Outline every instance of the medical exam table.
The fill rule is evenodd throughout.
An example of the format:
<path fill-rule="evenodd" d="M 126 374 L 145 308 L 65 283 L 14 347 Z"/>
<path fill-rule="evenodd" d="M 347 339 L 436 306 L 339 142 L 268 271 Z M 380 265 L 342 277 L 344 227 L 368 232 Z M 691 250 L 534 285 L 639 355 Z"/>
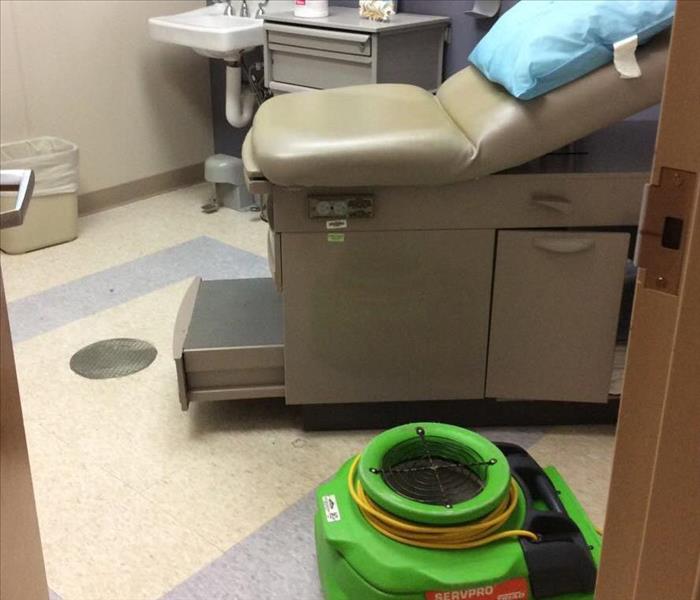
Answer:
<path fill-rule="evenodd" d="M 638 224 L 647 172 L 591 172 L 537 173 L 513 169 L 660 102 L 668 39 L 663 33 L 637 51 L 642 77 L 622 80 L 612 64 L 537 99 L 519 102 L 470 66 L 447 80 L 435 95 L 413 86 L 388 84 L 351 87 L 278 96 L 262 104 L 242 150 L 249 189 L 263 197 L 263 216 L 269 223 L 269 263 L 273 278 L 229 281 L 194 281 L 178 314 L 174 348 L 183 410 L 191 401 L 285 396 L 287 404 L 322 405 L 386 402 L 465 400 L 509 407 L 519 404 L 505 400 L 607 403 L 625 263 L 630 253 L 630 232 Z"/>

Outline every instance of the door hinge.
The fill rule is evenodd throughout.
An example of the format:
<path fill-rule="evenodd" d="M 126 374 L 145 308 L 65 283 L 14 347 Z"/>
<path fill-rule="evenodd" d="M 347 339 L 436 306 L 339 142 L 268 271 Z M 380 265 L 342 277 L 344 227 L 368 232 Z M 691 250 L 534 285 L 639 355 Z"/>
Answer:
<path fill-rule="evenodd" d="M 696 173 L 663 167 L 660 172 L 659 185 L 646 184 L 635 263 L 641 268 L 645 269 L 644 287 L 673 295 L 678 295 L 687 244 L 687 230 L 693 207 L 697 177 Z"/>

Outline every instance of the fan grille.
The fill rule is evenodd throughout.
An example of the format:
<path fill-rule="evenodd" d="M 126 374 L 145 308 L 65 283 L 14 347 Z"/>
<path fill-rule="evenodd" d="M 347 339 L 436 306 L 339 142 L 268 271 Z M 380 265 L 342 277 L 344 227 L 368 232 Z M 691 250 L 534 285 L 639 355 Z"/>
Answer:
<path fill-rule="evenodd" d="M 373 473 L 381 475 L 386 484 L 397 493 L 407 498 L 427 504 L 440 505 L 450 508 L 456 504 L 472 499 L 484 489 L 488 467 L 495 464 L 495 459 L 486 460 L 465 446 L 447 438 L 428 435 L 420 426 L 416 431 L 416 436 L 394 446 L 385 453 L 380 468 L 370 469 Z"/>

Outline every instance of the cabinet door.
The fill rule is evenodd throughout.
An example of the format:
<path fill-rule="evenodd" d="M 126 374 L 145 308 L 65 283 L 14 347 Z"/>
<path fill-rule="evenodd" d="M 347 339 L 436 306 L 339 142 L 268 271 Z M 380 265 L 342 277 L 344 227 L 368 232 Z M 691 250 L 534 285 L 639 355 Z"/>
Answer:
<path fill-rule="evenodd" d="M 285 382 L 288 404 L 335 403 L 476 398 L 483 398 L 494 241 L 493 230 L 476 231 L 409 231 L 347 232 L 343 234 L 307 233 L 282 233 L 285 329 Z"/>
<path fill-rule="evenodd" d="M 517 231 L 500 231 L 498 237 L 493 297 L 486 395 L 494 398 L 513 399 L 603 402 L 607 400 L 612 368 L 616 332 L 629 239 L 628 233 L 612 233 Z"/>

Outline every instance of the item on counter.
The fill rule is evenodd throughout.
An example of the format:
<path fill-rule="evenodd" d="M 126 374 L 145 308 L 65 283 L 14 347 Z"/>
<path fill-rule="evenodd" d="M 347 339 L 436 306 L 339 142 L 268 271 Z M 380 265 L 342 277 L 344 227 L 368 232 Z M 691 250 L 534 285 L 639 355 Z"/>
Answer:
<path fill-rule="evenodd" d="M 328 0 L 295 0 L 294 16 L 305 18 L 321 18 L 329 16 L 329 4 Z"/>
<path fill-rule="evenodd" d="M 397 13 L 397 4 L 396 0 L 359 0 L 359 13 L 362 18 L 366 18 L 375 21 L 389 21 L 391 17 Z"/>

